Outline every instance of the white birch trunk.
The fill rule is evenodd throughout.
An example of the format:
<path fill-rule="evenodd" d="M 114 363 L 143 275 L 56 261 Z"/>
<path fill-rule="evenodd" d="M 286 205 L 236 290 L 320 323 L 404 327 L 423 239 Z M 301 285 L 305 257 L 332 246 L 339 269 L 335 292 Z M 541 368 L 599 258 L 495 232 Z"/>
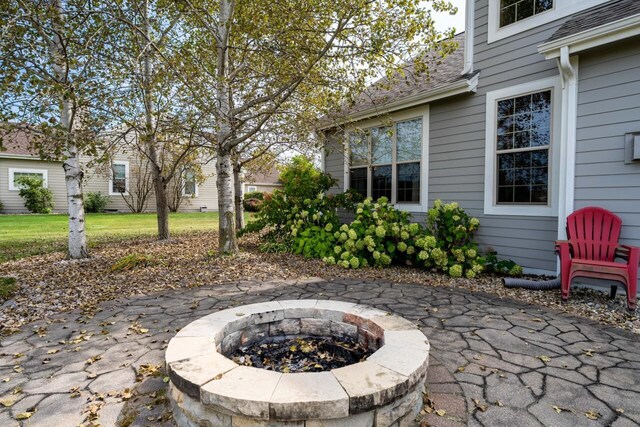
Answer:
<path fill-rule="evenodd" d="M 217 81 L 216 94 L 219 108 L 217 118 L 219 128 L 217 134 L 217 152 L 218 158 L 216 164 L 219 218 L 219 250 L 220 254 L 237 253 L 238 249 L 236 234 L 234 207 L 234 195 L 232 179 L 233 173 L 231 154 L 227 146 L 232 130 L 230 113 L 231 109 L 229 87 L 227 82 L 228 48 L 229 32 L 234 5 L 232 0 L 220 0 L 219 21 L 216 40 L 217 58 Z"/>
<path fill-rule="evenodd" d="M 244 217 L 243 196 L 241 174 L 241 166 L 236 163 L 233 167 L 234 196 L 235 212 L 235 224 L 236 230 L 241 230 L 244 226 Z"/>
<path fill-rule="evenodd" d="M 158 233 L 158 240 L 167 240 L 170 238 L 169 226 L 169 211 L 166 187 L 159 160 L 157 150 L 157 139 L 154 124 L 155 106 L 152 95 L 151 81 L 153 70 L 151 54 L 151 48 L 148 43 L 151 37 L 148 15 L 148 0 L 143 3 L 143 30 L 145 34 L 145 40 L 142 41 L 145 44 L 143 85 L 145 109 L 145 140 L 147 155 L 151 163 L 156 201 L 156 210 Z"/>
<path fill-rule="evenodd" d="M 73 132 L 74 104 L 66 92 L 61 98 L 61 109 L 60 123 L 66 134 L 66 145 L 65 150 L 66 158 L 63 163 L 65 175 L 69 218 L 68 223 L 68 259 L 80 259 L 88 257 L 85 227 L 85 214 L 84 210 L 82 186 L 83 173 L 80 162 L 78 148 L 73 138 Z M 64 14 L 61 1 L 57 0 L 55 4 L 54 27 L 56 31 L 53 37 L 52 55 L 54 72 L 57 79 L 62 84 L 66 84 L 67 64 L 64 44 L 62 39 L 64 18 Z"/>

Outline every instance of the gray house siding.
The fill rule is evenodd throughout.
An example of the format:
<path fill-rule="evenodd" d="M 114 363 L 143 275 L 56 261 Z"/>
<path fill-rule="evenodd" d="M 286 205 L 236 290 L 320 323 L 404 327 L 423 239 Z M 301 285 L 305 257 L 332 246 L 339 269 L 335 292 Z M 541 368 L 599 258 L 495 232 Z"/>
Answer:
<path fill-rule="evenodd" d="M 640 38 L 635 38 L 622 43 L 582 54 L 579 66 L 577 139 L 575 191 L 575 205 L 576 209 L 592 205 L 600 206 L 613 211 L 623 219 L 622 242 L 640 247 L 640 162 L 624 164 L 624 133 L 640 132 Z"/>
<path fill-rule="evenodd" d="M 552 34 L 560 24 L 559 20 L 492 43 L 487 44 L 488 24 L 488 0 L 475 1 L 474 69 L 481 71 L 477 94 L 431 103 L 429 201 L 431 205 L 435 199 L 458 202 L 466 211 L 480 219 L 481 224 L 477 237 L 482 246 L 494 248 L 498 253 L 532 269 L 556 271 L 556 258 L 552 242 L 557 238 L 557 217 L 484 215 L 484 209 L 486 92 L 558 75 L 558 70 L 555 61 L 547 61 L 537 52 L 537 46 Z"/>
<path fill-rule="evenodd" d="M 330 194 L 334 194 L 342 192 L 344 188 L 344 172 L 345 154 L 343 145 L 333 140 L 326 140 L 324 151 L 324 171 L 329 174 L 338 181 L 336 186 L 330 190 Z"/>
<path fill-rule="evenodd" d="M 491 247 L 504 257 L 510 258 L 529 269 L 555 272 L 558 266 L 553 243 L 558 234 L 558 216 L 536 216 L 485 214 L 484 186 L 485 182 L 486 111 L 487 93 L 547 78 L 559 77 L 556 60 L 546 60 L 538 51 L 538 46 L 550 37 L 567 18 L 562 18 L 488 44 L 488 0 L 474 1 L 475 13 L 473 66 L 481 74 L 476 93 L 430 102 L 428 199 L 430 207 L 436 199 L 458 202 L 466 211 L 481 220 L 477 238 L 483 247 Z M 640 245 L 640 164 L 624 164 L 624 133 L 640 131 L 640 36 L 625 43 L 580 55 L 575 196 L 575 208 L 591 205 L 603 206 L 619 214 L 624 220 L 623 242 Z M 325 169 L 343 184 L 344 156 L 340 148 L 329 151 L 325 159 Z M 425 212 L 414 212 L 414 219 L 424 222 Z M 563 191 L 556 182 L 550 182 L 553 191 Z M 559 137 L 552 144 L 560 144 Z M 551 162 L 560 160 L 552 157 Z"/>

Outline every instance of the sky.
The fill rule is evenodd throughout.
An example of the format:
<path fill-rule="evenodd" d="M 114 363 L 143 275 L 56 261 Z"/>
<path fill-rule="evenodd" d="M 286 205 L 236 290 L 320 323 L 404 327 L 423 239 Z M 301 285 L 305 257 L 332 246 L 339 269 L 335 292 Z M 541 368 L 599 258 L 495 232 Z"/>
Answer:
<path fill-rule="evenodd" d="M 452 27 L 455 27 L 457 33 L 464 31 L 465 23 L 465 0 L 449 0 L 452 4 L 458 8 L 458 12 L 452 16 L 447 13 L 434 13 L 435 25 L 437 30 L 442 31 L 446 30 Z"/>

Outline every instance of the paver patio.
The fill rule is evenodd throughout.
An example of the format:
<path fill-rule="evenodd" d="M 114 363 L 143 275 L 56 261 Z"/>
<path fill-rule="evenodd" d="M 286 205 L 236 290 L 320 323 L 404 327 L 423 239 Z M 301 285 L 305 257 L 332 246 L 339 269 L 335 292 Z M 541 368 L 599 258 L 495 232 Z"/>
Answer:
<path fill-rule="evenodd" d="M 0 398 L 8 395 L 18 387 L 23 391 L 14 395 L 20 399 L 13 406 L 0 409 L 0 426 L 17 426 L 16 415 L 34 407 L 38 410 L 22 425 L 37 426 L 75 426 L 84 421 L 89 398 L 96 394 L 136 387 L 136 370 L 143 364 L 162 365 L 166 344 L 177 330 L 194 320 L 213 311 L 244 304 L 279 299 L 334 299 L 364 304 L 395 313 L 417 323 L 431 342 L 431 359 L 428 377 L 429 396 L 437 409 L 446 409 L 445 416 L 429 415 L 427 421 L 434 426 L 502 426 L 632 426 L 640 423 L 640 337 L 546 309 L 457 290 L 411 285 L 336 279 L 330 282 L 310 279 L 297 281 L 243 282 L 150 295 L 107 303 L 97 315 L 90 319 L 77 312 L 59 314 L 47 320 L 28 325 L 23 332 L 3 339 L 0 348 Z M 115 396 L 107 396 L 98 418 L 103 427 L 113 425 L 125 403 Z M 74 387 L 79 389 L 80 397 L 71 397 Z M 589 412 L 595 415 L 593 420 L 584 415 Z"/>

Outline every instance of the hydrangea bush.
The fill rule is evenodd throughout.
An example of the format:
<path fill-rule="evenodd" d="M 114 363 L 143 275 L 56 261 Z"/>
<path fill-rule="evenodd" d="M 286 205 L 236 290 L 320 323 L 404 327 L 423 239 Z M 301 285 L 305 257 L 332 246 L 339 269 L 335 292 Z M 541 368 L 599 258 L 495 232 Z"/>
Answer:
<path fill-rule="evenodd" d="M 470 216 L 456 203 L 443 204 L 439 199 L 428 212 L 427 225 L 411 222 L 411 214 L 395 209 L 384 197 L 374 201 L 369 198 L 356 204 L 357 195 L 349 192 L 336 196 L 325 196 L 326 191 L 334 185 L 335 181 L 315 168 L 307 161 L 297 159 L 282 172 L 281 179 L 285 184 L 285 191 L 275 191 L 271 196 L 266 196 L 261 210 L 254 221 L 249 223 L 242 233 L 268 230 L 262 235 L 265 241 L 260 249 L 266 251 L 292 252 L 310 258 L 321 258 L 324 262 L 346 268 L 357 268 L 369 266 L 384 267 L 394 264 L 410 265 L 443 272 L 453 277 L 473 278 L 485 270 L 485 262 L 489 271 L 496 272 L 499 268 L 492 268 L 495 263 L 480 256 L 473 236 L 479 225 L 478 219 Z M 336 211 L 340 206 L 355 213 L 354 220 L 349 224 L 341 224 Z M 509 261 L 509 273 L 521 271 L 515 263 Z"/>

